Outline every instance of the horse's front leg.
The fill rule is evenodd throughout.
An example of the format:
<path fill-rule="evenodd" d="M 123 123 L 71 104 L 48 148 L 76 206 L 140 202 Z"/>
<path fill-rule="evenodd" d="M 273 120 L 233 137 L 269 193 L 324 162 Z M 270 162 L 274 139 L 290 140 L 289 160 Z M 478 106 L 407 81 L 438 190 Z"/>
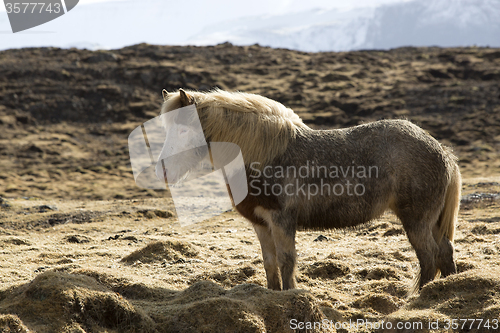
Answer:
<path fill-rule="evenodd" d="M 277 290 L 281 290 L 281 286 L 276 252 L 275 244 L 269 227 L 265 225 L 253 224 L 255 230 L 261 245 L 263 260 L 267 278 L 267 284 L 269 289 Z"/>
<path fill-rule="evenodd" d="M 296 272 L 296 260 L 295 237 L 295 233 L 296 229 L 294 225 L 287 225 L 287 223 L 281 224 L 279 218 L 277 222 L 272 224 L 272 233 L 276 249 L 277 260 L 281 273 L 283 288 L 283 290 L 294 289 L 296 288 L 295 274 Z"/>

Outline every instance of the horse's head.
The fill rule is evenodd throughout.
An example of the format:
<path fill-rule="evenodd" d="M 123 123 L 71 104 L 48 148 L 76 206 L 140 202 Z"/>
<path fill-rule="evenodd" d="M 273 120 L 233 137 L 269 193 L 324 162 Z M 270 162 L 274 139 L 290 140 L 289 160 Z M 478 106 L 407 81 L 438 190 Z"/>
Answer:
<path fill-rule="evenodd" d="M 209 154 L 207 145 L 194 103 L 194 98 L 182 89 L 175 93 L 169 93 L 163 90 L 164 103 L 162 110 L 162 121 L 166 132 L 166 136 L 164 144 L 159 156 L 155 169 L 156 176 L 161 180 L 166 180 L 170 184 L 174 184 L 187 177 L 188 173 L 196 169 L 204 164 L 204 162 L 210 162 Z"/>

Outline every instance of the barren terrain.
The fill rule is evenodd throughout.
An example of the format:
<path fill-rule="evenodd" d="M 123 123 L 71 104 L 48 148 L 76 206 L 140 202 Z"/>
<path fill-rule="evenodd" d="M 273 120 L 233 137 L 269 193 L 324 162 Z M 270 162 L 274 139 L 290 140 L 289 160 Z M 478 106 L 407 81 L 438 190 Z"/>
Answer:
<path fill-rule="evenodd" d="M 5 332 L 290 332 L 291 322 L 320 322 L 332 324 L 296 332 L 367 332 L 384 331 L 421 332 L 440 327 L 433 331 L 484 332 L 500 331 L 500 50 L 487 48 L 404 48 L 388 51 L 366 51 L 339 53 L 307 53 L 255 46 L 173 47 L 142 44 L 111 51 L 64 50 L 51 48 L 0 51 L 0 330 Z M 384 118 L 406 118 L 421 126 L 444 144 L 452 147 L 458 156 L 464 182 L 462 202 L 455 240 L 458 275 L 430 282 L 419 294 L 407 297 L 419 264 L 398 219 L 389 212 L 368 224 L 352 230 L 299 231 L 297 238 L 299 290 L 276 292 L 265 289 L 266 284 L 259 243 L 250 224 L 233 211 L 186 228 L 177 224 L 173 202 L 166 191 L 144 190 L 135 185 L 128 156 L 127 137 L 134 128 L 158 114 L 161 103 L 161 89 L 174 90 L 180 88 L 207 90 L 214 87 L 257 93 L 279 101 L 295 110 L 313 128 L 339 128 Z M 372 323 L 385 323 L 385 327 L 337 325 L 359 320 Z M 397 322 L 408 326 L 397 329 Z"/>

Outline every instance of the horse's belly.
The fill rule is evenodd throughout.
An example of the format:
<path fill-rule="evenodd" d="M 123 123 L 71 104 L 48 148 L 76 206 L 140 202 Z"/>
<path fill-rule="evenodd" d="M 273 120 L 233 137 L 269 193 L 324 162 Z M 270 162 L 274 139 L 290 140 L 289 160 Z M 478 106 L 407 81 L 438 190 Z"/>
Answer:
<path fill-rule="evenodd" d="M 339 202 L 334 202 L 329 205 L 310 207 L 302 207 L 306 209 L 299 209 L 298 220 L 298 226 L 307 229 L 326 229 L 352 227 L 365 223 L 375 218 L 385 211 L 388 207 L 385 205 L 380 205 L 370 204 L 366 202 L 355 200 L 345 200 L 347 202 L 342 202 L 343 200 Z"/>

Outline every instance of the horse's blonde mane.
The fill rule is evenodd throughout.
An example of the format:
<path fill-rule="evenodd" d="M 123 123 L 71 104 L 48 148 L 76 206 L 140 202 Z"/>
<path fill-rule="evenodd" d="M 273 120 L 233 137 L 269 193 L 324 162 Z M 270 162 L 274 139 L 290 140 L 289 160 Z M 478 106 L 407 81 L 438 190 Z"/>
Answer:
<path fill-rule="evenodd" d="M 259 95 L 240 92 L 228 92 L 219 89 L 205 93 L 194 91 L 185 91 L 188 96 L 193 99 L 207 140 L 217 142 L 231 142 L 236 144 L 240 147 L 246 165 L 256 162 L 261 162 L 257 168 L 261 168 L 268 164 L 276 157 L 284 153 L 290 140 L 294 138 L 299 130 L 308 128 L 294 111 L 280 103 Z M 182 107 L 180 92 L 169 93 L 162 107 L 162 113 Z"/>

